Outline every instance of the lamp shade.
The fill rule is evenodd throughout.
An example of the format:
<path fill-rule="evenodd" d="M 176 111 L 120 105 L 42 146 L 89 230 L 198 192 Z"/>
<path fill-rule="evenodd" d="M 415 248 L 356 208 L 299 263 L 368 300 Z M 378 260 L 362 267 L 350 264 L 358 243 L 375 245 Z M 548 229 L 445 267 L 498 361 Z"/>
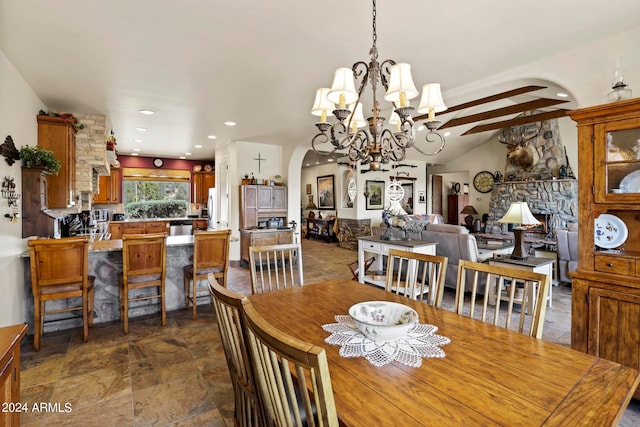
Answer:
<path fill-rule="evenodd" d="M 440 89 L 440 83 L 431 83 L 429 84 L 425 84 L 423 87 L 422 97 L 419 105 L 417 111 L 420 113 L 436 113 L 444 111 L 448 108 L 445 106 Z"/>
<path fill-rule="evenodd" d="M 469 215 L 474 215 L 478 214 L 478 213 L 473 206 L 469 205 L 466 205 L 461 212 L 462 214 Z"/>
<path fill-rule="evenodd" d="M 497 221 L 500 223 L 510 223 L 522 225 L 535 225 L 540 223 L 533 215 L 529 209 L 526 202 L 512 202 L 512 203 L 507 212 L 502 218 Z"/>
<path fill-rule="evenodd" d="M 312 115 L 319 116 L 323 117 L 323 112 L 327 116 L 331 116 L 332 112 L 335 108 L 334 104 L 327 99 L 327 95 L 331 89 L 328 88 L 319 88 L 317 90 L 315 100 L 311 111 Z"/>
<path fill-rule="evenodd" d="M 352 104 L 349 108 L 351 112 L 348 117 L 345 121 L 345 125 L 350 122 L 352 127 L 355 125 L 357 128 L 361 128 L 367 125 L 369 123 L 364 119 L 363 112 L 363 107 L 362 103 L 358 103 L 355 109 L 355 113 L 353 112 L 353 108 L 355 104 Z"/>
<path fill-rule="evenodd" d="M 335 104 L 339 104 L 339 108 L 344 108 L 345 105 L 353 104 L 357 101 L 358 97 L 355 87 L 353 72 L 350 68 L 342 67 L 335 70 L 334 79 L 331 88 L 327 95 L 327 99 Z M 341 100 L 341 94 L 343 97 Z"/>
<path fill-rule="evenodd" d="M 309 202 L 306 208 L 304 209 L 307 210 L 318 209 L 313 200 L 313 196 L 311 193 L 309 196 Z"/>
<path fill-rule="evenodd" d="M 418 97 L 419 93 L 413 81 L 410 69 L 410 64 L 404 63 L 399 63 L 392 66 L 390 70 L 390 77 L 388 89 L 384 97 L 385 100 L 396 103 L 400 106 L 406 106 L 408 100 Z"/>

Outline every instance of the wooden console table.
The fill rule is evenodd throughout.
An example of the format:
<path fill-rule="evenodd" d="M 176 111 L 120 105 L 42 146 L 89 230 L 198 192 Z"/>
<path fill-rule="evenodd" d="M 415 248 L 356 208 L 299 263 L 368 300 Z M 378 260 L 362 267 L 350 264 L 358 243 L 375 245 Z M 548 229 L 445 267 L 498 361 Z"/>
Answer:
<path fill-rule="evenodd" d="M 538 273 L 546 274 L 549 278 L 550 282 L 548 298 L 548 306 L 552 308 L 552 294 L 553 266 L 554 260 L 549 258 L 541 257 L 536 257 L 530 256 L 525 259 L 513 259 L 506 255 L 502 260 L 492 259 L 489 260 L 489 264 L 518 269 L 532 271 Z M 529 300 L 529 313 L 531 313 L 533 308 L 533 300 L 532 296 Z M 489 299 L 490 301 L 494 301 L 494 296 L 490 292 Z M 493 290 L 492 286 L 489 291 Z"/>
<path fill-rule="evenodd" d="M 323 240 L 327 242 L 337 241 L 334 230 L 335 219 L 325 219 L 307 218 L 307 233 L 306 235 L 307 239 L 313 238 Z"/>

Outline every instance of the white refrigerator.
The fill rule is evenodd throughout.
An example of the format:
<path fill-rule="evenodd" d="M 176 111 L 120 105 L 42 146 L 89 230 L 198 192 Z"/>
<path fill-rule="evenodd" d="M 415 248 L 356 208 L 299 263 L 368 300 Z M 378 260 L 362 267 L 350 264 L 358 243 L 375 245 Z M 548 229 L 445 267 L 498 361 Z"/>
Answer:
<path fill-rule="evenodd" d="M 216 212 L 217 212 L 216 188 L 209 188 L 208 191 L 207 212 L 208 220 L 208 226 L 207 226 L 209 230 L 216 229 L 218 228 Z"/>

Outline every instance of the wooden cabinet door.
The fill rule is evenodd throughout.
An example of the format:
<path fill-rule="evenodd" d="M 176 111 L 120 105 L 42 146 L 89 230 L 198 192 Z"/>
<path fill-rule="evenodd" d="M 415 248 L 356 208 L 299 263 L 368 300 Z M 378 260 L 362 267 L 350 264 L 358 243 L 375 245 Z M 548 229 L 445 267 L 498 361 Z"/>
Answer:
<path fill-rule="evenodd" d="M 146 228 L 144 222 L 134 222 L 130 223 L 124 223 L 123 225 L 122 234 L 145 234 L 146 230 Z"/>
<path fill-rule="evenodd" d="M 110 177 L 110 195 L 109 202 L 113 204 L 122 203 L 122 169 L 116 169 L 112 168 Z"/>
<path fill-rule="evenodd" d="M 121 223 L 110 223 L 109 226 L 109 232 L 111 235 L 111 239 L 113 240 L 117 239 L 121 239 L 122 237 L 123 224 Z"/>
<path fill-rule="evenodd" d="M 281 186 L 273 186 L 272 191 L 273 209 L 287 209 L 287 187 Z"/>
<path fill-rule="evenodd" d="M 111 189 L 111 176 L 100 176 L 98 179 L 98 193 L 93 194 L 93 204 L 106 204 L 110 203 Z"/>
<path fill-rule="evenodd" d="M 636 289 L 624 288 L 619 291 L 605 288 L 591 287 L 589 291 L 589 324 L 588 353 L 640 370 L 640 290 Z"/>
<path fill-rule="evenodd" d="M 193 221 L 193 225 L 192 227 L 194 231 L 197 230 L 204 230 L 206 231 L 208 227 L 208 223 L 207 220 L 195 220 Z"/>
<path fill-rule="evenodd" d="M 165 221 L 153 221 L 145 223 L 145 233 L 147 234 L 158 233 L 167 233 L 169 232 L 168 223 Z"/>
<path fill-rule="evenodd" d="M 258 209 L 273 209 L 273 199 L 272 188 L 269 186 L 257 186 L 258 198 Z"/>
<path fill-rule="evenodd" d="M 61 168 L 58 175 L 51 175 L 49 178 L 48 197 L 48 208 L 66 208 L 72 206 L 75 202 L 76 159 L 75 132 L 72 126 L 66 123 L 64 119 L 60 117 L 38 116 L 38 145 L 43 148 L 52 151 L 57 160 L 61 161 Z"/>
<path fill-rule="evenodd" d="M 207 203 L 208 199 L 208 189 L 215 187 L 215 174 L 212 172 L 192 172 L 192 199 L 193 203 Z"/>
<path fill-rule="evenodd" d="M 256 227 L 258 222 L 258 187 L 254 185 L 241 185 L 240 204 L 240 229 L 249 229 L 252 227 Z"/>

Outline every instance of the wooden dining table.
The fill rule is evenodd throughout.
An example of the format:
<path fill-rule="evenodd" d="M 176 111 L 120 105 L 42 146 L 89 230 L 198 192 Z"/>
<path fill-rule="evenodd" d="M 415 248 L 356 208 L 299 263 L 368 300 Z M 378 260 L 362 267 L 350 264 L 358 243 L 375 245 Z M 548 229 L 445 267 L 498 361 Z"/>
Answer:
<path fill-rule="evenodd" d="M 514 425 L 523 426 L 616 425 L 627 406 L 640 379 L 637 371 L 616 363 L 535 338 L 388 293 L 378 288 L 345 280 L 333 280 L 325 282 L 248 297 L 253 306 L 268 322 L 289 334 L 326 350 L 337 412 L 341 424 L 349 426 L 428 425 Z M 347 358 L 339 356 L 340 347 L 324 342 L 330 334 L 321 328 L 325 324 L 336 323 L 335 316 L 348 314 L 349 308 L 359 302 L 382 300 L 400 302 L 418 311 L 420 322 L 437 326 L 438 334 L 450 338 L 451 342 L 441 347 L 447 355 L 443 358 L 423 358 L 420 368 L 411 368 L 397 361 L 377 368 L 363 357 Z"/>

